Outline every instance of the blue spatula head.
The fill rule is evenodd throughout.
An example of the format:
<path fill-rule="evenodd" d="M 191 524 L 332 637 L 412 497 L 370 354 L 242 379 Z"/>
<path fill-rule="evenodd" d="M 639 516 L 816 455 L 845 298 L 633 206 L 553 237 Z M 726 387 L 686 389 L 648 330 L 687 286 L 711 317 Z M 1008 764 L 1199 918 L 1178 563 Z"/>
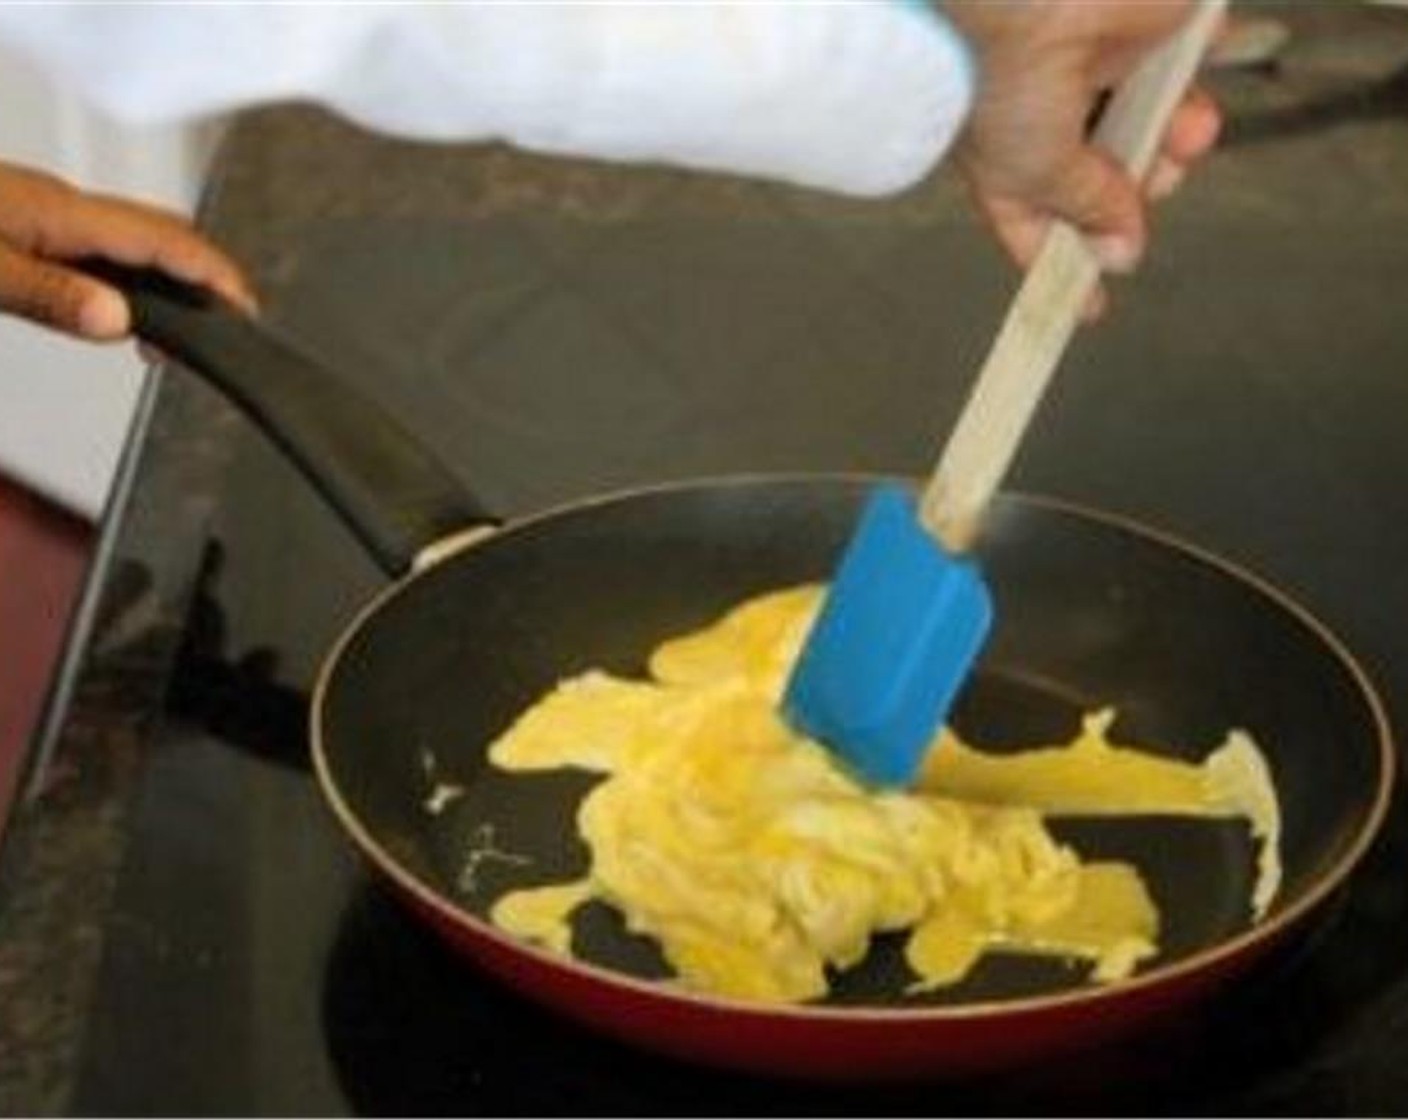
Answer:
<path fill-rule="evenodd" d="M 830 747 L 871 782 L 887 785 L 909 784 L 979 654 L 993 621 L 992 599 L 974 560 L 949 554 L 919 523 L 915 498 L 899 485 L 884 485 L 873 491 L 793 672 L 783 699 L 784 714 L 795 727 Z"/>

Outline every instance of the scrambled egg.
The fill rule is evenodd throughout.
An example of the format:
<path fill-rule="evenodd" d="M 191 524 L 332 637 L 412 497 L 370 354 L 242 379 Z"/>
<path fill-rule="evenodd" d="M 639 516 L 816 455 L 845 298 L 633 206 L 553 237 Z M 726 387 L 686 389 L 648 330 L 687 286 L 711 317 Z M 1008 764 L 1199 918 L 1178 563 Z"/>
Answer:
<path fill-rule="evenodd" d="M 577 767 L 608 774 L 581 802 L 576 824 L 591 853 L 590 871 L 582 881 L 511 892 L 495 903 L 491 920 L 515 935 L 570 956 L 572 911 L 599 897 L 622 913 L 630 930 L 656 938 L 680 982 L 697 990 L 749 1000 L 797 1003 L 826 995 L 829 970 L 844 970 L 863 959 L 876 932 L 909 931 L 905 954 L 917 990 L 954 983 L 990 951 L 1046 954 L 1089 961 L 1096 981 L 1122 979 L 1157 951 L 1159 914 L 1137 869 L 1121 862 L 1087 862 L 1048 832 L 1042 814 L 1166 813 L 1247 819 L 1264 843 L 1253 911 L 1261 914 L 1277 890 L 1279 818 L 1268 771 L 1252 740 L 1237 732 L 1200 767 L 1112 745 L 1105 736 L 1113 713 L 1096 713 L 1070 745 L 1001 756 L 980 754 L 945 730 L 930 753 L 915 791 L 874 790 L 856 779 L 823 747 L 793 732 L 777 714 L 777 702 L 824 591 L 816 585 L 756 597 L 702 631 L 664 643 L 650 659 L 650 681 L 625 680 L 594 671 L 566 681 L 528 710 L 490 749 L 492 763 L 516 771 Z"/>

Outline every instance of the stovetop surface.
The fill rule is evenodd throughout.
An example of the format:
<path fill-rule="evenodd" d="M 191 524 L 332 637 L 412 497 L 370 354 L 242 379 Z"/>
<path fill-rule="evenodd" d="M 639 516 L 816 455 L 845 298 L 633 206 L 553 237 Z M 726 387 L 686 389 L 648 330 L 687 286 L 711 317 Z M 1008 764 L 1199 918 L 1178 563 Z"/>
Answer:
<path fill-rule="evenodd" d="M 1125 1040 L 1000 1076 L 884 1087 L 826 1087 L 752 1078 L 660 1059 L 598 1037 L 520 999 L 460 960 L 399 906 L 351 857 L 303 766 L 296 739 L 271 752 L 271 736 L 254 748 L 176 717 L 168 726 L 143 789 L 74 1109 L 78 1114 L 549 1114 L 567 1112 L 598 1114 L 1379 1114 L 1401 1112 L 1408 1098 L 1408 979 L 1385 979 L 1405 955 L 1407 837 L 1400 814 L 1386 844 L 1307 936 L 1212 1000 Z M 277 697 L 269 697 L 269 713 L 289 714 Z M 181 689 L 199 693 L 203 685 L 187 677 Z"/>

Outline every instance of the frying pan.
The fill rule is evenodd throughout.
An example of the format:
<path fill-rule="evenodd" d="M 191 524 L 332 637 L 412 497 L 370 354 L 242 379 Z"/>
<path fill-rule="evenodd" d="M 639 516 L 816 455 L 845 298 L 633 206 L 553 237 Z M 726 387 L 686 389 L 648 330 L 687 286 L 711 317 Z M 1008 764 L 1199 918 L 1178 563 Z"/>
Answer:
<path fill-rule="evenodd" d="M 486 910 L 505 890 L 580 876 L 588 861 L 574 830 L 574 807 L 596 778 L 582 774 L 505 775 L 487 765 L 485 747 L 516 715 L 559 679 L 593 667 L 640 675 L 648 652 L 665 637 L 702 625 L 750 594 L 827 577 L 874 478 L 849 475 L 758 476 L 690 481 L 590 499 L 500 527 L 451 474 L 395 422 L 291 345 L 209 297 L 154 275 L 93 266 L 131 298 L 138 333 L 225 391 L 292 457 L 394 579 L 352 622 L 327 659 L 315 691 L 310 736 L 318 782 L 341 828 L 393 891 L 450 944 L 516 990 L 600 1031 L 687 1059 L 769 1073 L 828 1078 L 949 1075 L 1010 1066 L 1103 1038 L 1203 996 L 1309 924 L 1364 854 L 1386 814 L 1394 759 L 1384 712 L 1363 672 L 1326 627 L 1265 582 L 1199 550 L 1126 521 L 1051 500 L 1006 495 L 996 504 L 980 551 L 1000 609 L 992 641 L 953 716 L 961 733 L 993 750 L 1068 738 L 1083 711 L 1117 707 L 1116 739 L 1164 745 L 1177 756 L 1201 759 L 1232 726 L 1250 730 L 1267 754 L 1283 807 L 1284 886 L 1269 915 L 1252 925 L 1248 910 L 1254 852 L 1241 824 L 1162 819 L 1056 822 L 1053 829 L 1089 857 L 1131 859 L 1144 871 L 1164 918 L 1160 956 L 1130 980 L 1105 987 L 1087 984 L 1083 969 L 1061 961 L 991 957 L 957 987 L 910 995 L 898 940 L 884 937 L 823 1003 L 775 1008 L 689 993 L 669 984 L 659 953 L 596 902 L 575 918 L 575 962 L 515 941 L 490 926 Z"/>

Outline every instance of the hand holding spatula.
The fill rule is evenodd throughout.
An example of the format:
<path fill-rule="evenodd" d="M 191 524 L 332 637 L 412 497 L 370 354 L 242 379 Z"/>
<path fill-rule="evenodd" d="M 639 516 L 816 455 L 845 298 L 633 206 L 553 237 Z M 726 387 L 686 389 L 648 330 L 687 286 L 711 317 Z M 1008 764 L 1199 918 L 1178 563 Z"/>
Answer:
<path fill-rule="evenodd" d="M 1081 234 L 1068 224 L 1056 222 L 1018 292 L 940 460 L 917 502 L 901 486 L 880 486 L 868 502 L 790 680 L 783 703 L 791 723 L 834 749 L 867 779 L 883 784 L 909 783 L 980 652 L 992 622 L 992 600 L 972 551 L 986 512 L 1099 277 L 1099 265 Z M 1140 181 L 1148 173 L 1165 130 L 1221 20 L 1225 0 L 1200 0 L 1182 29 L 1147 58 L 1113 96 L 1094 137 Z"/>

